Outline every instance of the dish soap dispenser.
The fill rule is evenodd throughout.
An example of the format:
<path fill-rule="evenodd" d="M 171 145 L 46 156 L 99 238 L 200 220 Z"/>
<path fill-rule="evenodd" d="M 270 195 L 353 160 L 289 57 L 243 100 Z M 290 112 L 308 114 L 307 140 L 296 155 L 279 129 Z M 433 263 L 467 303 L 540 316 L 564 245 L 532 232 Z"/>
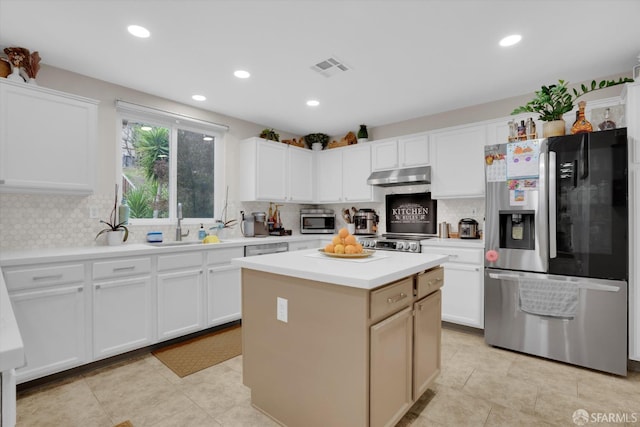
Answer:
<path fill-rule="evenodd" d="M 203 224 L 201 224 L 198 234 L 198 238 L 199 240 L 203 240 L 207 237 L 207 233 L 203 226 Z"/>

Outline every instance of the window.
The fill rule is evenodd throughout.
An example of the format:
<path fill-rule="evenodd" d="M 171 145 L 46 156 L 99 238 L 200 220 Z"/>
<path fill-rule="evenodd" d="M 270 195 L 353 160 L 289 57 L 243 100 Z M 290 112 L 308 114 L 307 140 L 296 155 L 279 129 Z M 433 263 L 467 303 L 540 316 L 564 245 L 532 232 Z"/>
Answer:
<path fill-rule="evenodd" d="M 224 178 L 221 136 L 215 124 L 208 125 L 196 120 L 177 120 L 168 113 L 167 115 L 141 107 L 131 108 L 129 104 L 118 101 L 118 109 L 121 114 L 121 150 L 122 194 L 130 208 L 130 218 L 136 223 L 160 223 L 175 220 L 178 202 L 183 204 L 183 218 L 199 220 L 212 219 L 220 202 L 220 191 L 216 191 L 223 183 Z"/>

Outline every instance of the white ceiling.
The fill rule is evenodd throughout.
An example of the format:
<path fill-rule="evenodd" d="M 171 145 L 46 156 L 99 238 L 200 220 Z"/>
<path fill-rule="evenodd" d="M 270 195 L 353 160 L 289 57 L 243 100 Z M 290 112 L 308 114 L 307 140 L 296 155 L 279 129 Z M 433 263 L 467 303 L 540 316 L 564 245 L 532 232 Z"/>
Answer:
<path fill-rule="evenodd" d="M 629 72 L 636 63 L 640 48 L 640 0 L 532 0 L 363 1 L 313 0 L 282 1 L 148 0 L 0 0 L 0 46 L 21 46 L 40 53 L 43 63 L 298 135 L 316 132 L 340 135 L 365 123 L 371 127 L 529 93 L 560 79 L 576 82 Z M 329 79 L 311 70 L 310 66 L 334 55 L 352 69 Z M 133 39 L 125 29 L 130 24 L 144 25 L 153 33 L 149 39 Z M 499 38 L 516 32 L 524 36 L 521 44 L 507 49 L 498 47 Z M 253 74 L 249 80 L 235 79 L 232 71 L 242 68 Z M 304 104 L 311 97 L 322 103 L 313 109 Z M 195 93 L 207 96 L 205 103 L 190 100 Z"/>

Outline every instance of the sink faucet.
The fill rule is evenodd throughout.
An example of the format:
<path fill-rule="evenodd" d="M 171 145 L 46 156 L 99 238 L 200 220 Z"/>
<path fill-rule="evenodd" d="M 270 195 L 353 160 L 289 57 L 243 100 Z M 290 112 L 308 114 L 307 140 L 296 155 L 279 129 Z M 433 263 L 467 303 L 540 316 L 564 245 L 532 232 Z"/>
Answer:
<path fill-rule="evenodd" d="M 177 220 L 176 237 L 176 241 L 181 241 L 183 236 L 184 237 L 185 237 L 189 235 L 189 231 L 188 229 L 186 234 L 182 234 L 181 223 L 182 218 L 183 220 L 182 207 L 182 203 L 178 203 L 177 208 Z"/>

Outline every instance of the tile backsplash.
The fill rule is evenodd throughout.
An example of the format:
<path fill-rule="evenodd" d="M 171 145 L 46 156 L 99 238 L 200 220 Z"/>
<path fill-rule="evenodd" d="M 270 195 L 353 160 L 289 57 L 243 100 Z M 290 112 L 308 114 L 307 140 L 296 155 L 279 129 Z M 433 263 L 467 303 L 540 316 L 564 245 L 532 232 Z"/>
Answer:
<path fill-rule="evenodd" d="M 112 195 L 95 195 L 84 197 L 61 195 L 22 194 L 0 193 L 0 251 L 64 247 L 80 247 L 106 245 L 106 239 L 102 236 L 95 241 L 95 236 L 103 227 L 99 220 L 108 218 L 113 205 Z M 483 198 L 465 199 L 439 200 L 437 222 L 447 221 L 452 224 L 452 231 L 456 231 L 459 219 L 470 217 L 476 219 L 482 230 L 485 210 Z M 132 221 L 128 243 L 145 243 L 147 231 L 163 231 L 165 241 L 175 240 L 175 224 L 159 225 L 139 225 Z M 320 205 L 335 211 L 339 229 L 346 224 L 340 212 L 345 208 L 372 208 L 380 215 L 379 233 L 385 233 L 385 219 L 384 202 L 377 203 L 357 203 Z M 237 202 L 229 201 L 227 219 L 241 220 L 240 211 L 247 213 L 256 212 L 268 212 L 269 202 Z M 295 234 L 299 234 L 299 212 L 301 208 L 315 205 L 282 204 L 279 208 L 284 226 Z M 429 185 L 385 188 L 385 193 L 411 193 L 429 191 Z M 182 232 L 190 231 L 189 239 L 196 239 L 200 223 L 185 221 Z M 221 234 L 223 238 L 241 237 L 240 226 L 223 230 Z M 89 218 L 90 209 L 96 210 L 98 218 Z M 207 230 L 215 223 L 211 221 L 203 224 Z"/>

